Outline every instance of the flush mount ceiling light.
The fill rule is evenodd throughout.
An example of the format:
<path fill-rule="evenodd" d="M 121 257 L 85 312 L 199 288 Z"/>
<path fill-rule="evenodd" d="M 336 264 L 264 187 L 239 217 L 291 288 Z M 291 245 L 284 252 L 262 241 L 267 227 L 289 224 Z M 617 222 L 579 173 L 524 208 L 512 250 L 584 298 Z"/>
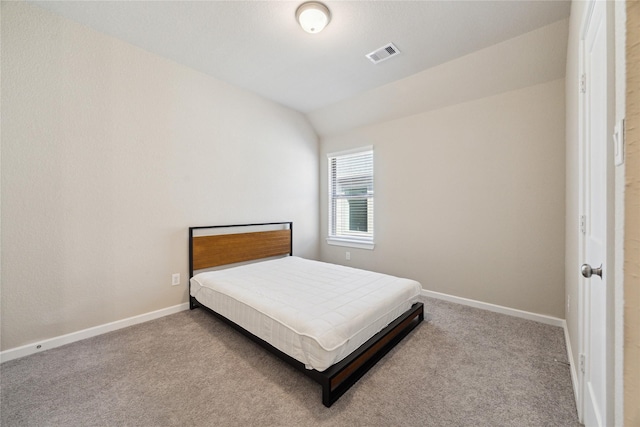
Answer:
<path fill-rule="evenodd" d="M 296 18 L 301 26 L 306 32 L 314 34 L 323 30 L 330 20 L 330 11 L 325 5 L 319 2 L 312 1 L 301 4 L 296 11 Z"/>

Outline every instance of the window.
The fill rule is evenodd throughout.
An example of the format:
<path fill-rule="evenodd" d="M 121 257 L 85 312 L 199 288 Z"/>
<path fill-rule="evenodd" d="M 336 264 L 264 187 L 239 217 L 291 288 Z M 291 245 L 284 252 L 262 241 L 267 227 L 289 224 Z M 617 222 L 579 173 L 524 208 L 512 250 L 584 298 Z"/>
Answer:
<path fill-rule="evenodd" d="M 332 244 L 370 249 L 374 247 L 373 235 L 374 227 L 374 199 L 373 150 L 371 146 L 345 152 L 328 154 L 329 195 L 329 218 L 327 243 Z"/>

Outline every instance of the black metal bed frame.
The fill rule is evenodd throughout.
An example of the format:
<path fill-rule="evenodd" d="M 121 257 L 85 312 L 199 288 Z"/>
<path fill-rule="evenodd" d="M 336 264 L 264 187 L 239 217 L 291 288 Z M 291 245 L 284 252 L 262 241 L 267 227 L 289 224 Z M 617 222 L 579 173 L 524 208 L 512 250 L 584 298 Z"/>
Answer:
<path fill-rule="evenodd" d="M 222 315 L 199 303 L 195 298 L 191 296 L 189 282 L 189 289 L 190 309 L 201 307 L 276 356 L 311 378 L 322 386 L 322 403 L 328 408 L 335 402 L 368 371 L 417 326 L 424 320 L 424 308 L 422 303 L 416 303 L 408 310 L 375 335 L 344 359 L 321 372 L 314 369 L 307 369 L 304 364 L 293 358 Z M 288 225 L 292 236 L 293 222 L 268 223 L 213 226 L 189 227 L 189 258 L 190 278 L 193 277 L 193 231 L 199 229 L 232 228 L 255 226 Z M 290 238 L 291 246 L 289 256 L 292 256 L 292 238 Z"/>

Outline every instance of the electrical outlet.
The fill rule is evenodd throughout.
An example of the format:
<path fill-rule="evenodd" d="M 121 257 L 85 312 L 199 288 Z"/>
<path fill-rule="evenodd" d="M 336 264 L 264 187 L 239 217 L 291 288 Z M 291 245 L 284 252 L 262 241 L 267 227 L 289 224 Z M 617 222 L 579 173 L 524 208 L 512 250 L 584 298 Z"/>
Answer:
<path fill-rule="evenodd" d="M 345 254 L 346 258 L 346 260 L 350 260 L 351 258 L 350 252 L 346 252 Z"/>
<path fill-rule="evenodd" d="M 176 273 L 172 274 L 172 286 L 176 286 L 180 284 L 180 273 Z"/>

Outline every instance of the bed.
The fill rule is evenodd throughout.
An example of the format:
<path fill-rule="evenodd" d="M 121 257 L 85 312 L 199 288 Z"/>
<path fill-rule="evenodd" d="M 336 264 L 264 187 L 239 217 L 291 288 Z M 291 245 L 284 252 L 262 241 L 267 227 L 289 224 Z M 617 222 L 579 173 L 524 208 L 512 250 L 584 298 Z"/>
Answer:
<path fill-rule="evenodd" d="M 424 306 L 419 302 L 420 284 L 412 280 L 294 257 L 292 249 L 293 222 L 189 227 L 190 309 L 200 307 L 211 313 L 322 385 L 322 402 L 328 408 L 388 352 L 424 319 Z"/>

